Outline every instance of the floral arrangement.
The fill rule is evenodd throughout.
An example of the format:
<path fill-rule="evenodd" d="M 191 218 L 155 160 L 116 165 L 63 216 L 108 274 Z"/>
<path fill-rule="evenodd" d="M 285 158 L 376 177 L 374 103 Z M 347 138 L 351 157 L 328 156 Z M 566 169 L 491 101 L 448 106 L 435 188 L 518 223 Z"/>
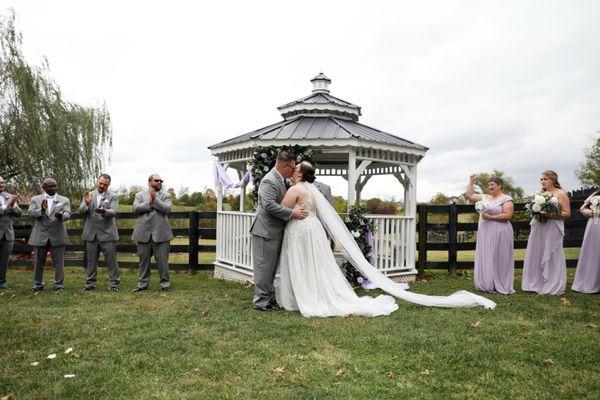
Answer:
<path fill-rule="evenodd" d="M 313 149 L 308 147 L 295 145 L 287 147 L 279 146 L 255 146 L 253 152 L 252 159 L 249 163 L 250 170 L 254 184 L 254 203 L 258 204 L 257 198 L 258 194 L 258 188 L 261 180 L 275 165 L 277 155 L 281 149 L 286 148 L 294 152 L 297 156 L 296 163 L 299 163 L 303 161 L 308 161 L 312 163 L 312 158 L 317 152 Z"/>
<path fill-rule="evenodd" d="M 529 217 L 536 219 L 541 223 L 545 223 L 552 216 L 557 216 L 561 214 L 561 207 L 558 198 L 550 192 L 546 191 L 535 194 L 532 200 L 524 206 Z"/>
<path fill-rule="evenodd" d="M 344 221 L 346 226 L 353 236 L 360 249 L 367 260 L 371 260 L 373 256 L 373 251 L 370 238 L 373 232 L 374 233 L 376 228 L 374 222 L 365 217 L 365 210 L 363 207 L 356 205 L 351 206 L 348 214 Z M 352 284 L 356 282 L 364 287 L 368 284 L 367 280 L 361 276 L 357 270 L 347 261 L 342 264 L 342 268 L 348 281 Z"/>

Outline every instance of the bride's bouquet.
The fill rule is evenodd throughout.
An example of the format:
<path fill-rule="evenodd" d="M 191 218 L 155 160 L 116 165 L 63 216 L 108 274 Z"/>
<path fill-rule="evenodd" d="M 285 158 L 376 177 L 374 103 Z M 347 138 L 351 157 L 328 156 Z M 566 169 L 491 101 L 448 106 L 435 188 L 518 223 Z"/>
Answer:
<path fill-rule="evenodd" d="M 537 193 L 530 202 L 525 205 L 526 212 L 529 217 L 536 219 L 541 223 L 545 223 L 551 216 L 559 216 L 561 213 L 561 207 L 558 198 L 550 192 L 546 191 L 545 192 Z"/>

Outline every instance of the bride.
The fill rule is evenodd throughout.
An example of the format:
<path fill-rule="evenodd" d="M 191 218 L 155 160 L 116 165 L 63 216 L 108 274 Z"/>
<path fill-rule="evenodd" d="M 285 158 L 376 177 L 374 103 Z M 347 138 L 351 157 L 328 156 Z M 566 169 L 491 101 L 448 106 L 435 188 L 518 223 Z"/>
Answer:
<path fill-rule="evenodd" d="M 308 212 L 308 217 L 302 220 L 290 219 L 285 229 L 279 263 L 280 280 L 276 292 L 278 304 L 289 311 L 299 310 L 304 317 L 319 317 L 357 315 L 373 317 L 381 315 L 389 315 L 398 308 L 394 298 L 388 295 L 380 295 L 374 298 L 369 296 L 358 297 L 337 265 L 323 226 L 332 238 L 342 247 L 345 256 L 359 272 L 373 282 L 375 286 L 394 296 L 407 301 L 427 306 L 448 307 L 470 307 L 481 305 L 490 309 L 495 308 L 495 303 L 485 298 L 466 291 L 460 291 L 448 296 L 430 296 L 407 292 L 408 286 L 394 282 L 382 274 L 365 259 L 354 239 L 336 212 L 314 185 L 315 169 L 309 162 L 301 162 L 296 168 L 292 178 L 295 184 L 287 192 L 282 202 L 283 207 L 293 208 L 296 204 L 303 205 Z"/>

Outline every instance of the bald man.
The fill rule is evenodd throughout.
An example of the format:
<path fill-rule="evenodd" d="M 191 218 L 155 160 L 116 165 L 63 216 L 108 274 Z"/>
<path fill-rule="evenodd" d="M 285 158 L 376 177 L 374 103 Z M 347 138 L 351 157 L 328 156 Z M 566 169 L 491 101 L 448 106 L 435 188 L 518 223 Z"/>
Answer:
<path fill-rule="evenodd" d="M 70 202 L 68 198 L 57 194 L 58 185 L 54 179 L 48 178 L 43 182 L 42 187 L 44 193 L 31 198 L 28 212 L 35 222 L 29 239 L 28 244 L 34 247 L 35 258 L 34 262 L 33 291 L 40 291 L 44 289 L 43 275 L 47 252 L 51 252 L 52 263 L 55 270 L 54 291 L 64 292 L 64 262 L 65 246 L 67 242 L 67 231 L 63 223 L 70 219 Z"/>
<path fill-rule="evenodd" d="M 6 272 L 15 237 L 12 224 L 13 218 L 20 216 L 22 211 L 16 201 L 16 197 L 5 192 L 5 180 L 0 176 L 0 289 L 8 289 L 6 281 Z"/>

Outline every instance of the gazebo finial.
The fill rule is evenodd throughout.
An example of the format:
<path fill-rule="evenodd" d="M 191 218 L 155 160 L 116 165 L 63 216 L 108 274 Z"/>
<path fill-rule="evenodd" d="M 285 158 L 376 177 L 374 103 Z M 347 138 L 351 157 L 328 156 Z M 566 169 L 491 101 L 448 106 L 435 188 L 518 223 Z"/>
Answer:
<path fill-rule="evenodd" d="M 330 82 L 331 84 L 331 79 L 329 78 L 321 71 L 318 75 L 314 77 L 311 81 L 313 84 L 313 92 L 319 92 L 328 93 L 330 92 L 329 88 Z"/>

